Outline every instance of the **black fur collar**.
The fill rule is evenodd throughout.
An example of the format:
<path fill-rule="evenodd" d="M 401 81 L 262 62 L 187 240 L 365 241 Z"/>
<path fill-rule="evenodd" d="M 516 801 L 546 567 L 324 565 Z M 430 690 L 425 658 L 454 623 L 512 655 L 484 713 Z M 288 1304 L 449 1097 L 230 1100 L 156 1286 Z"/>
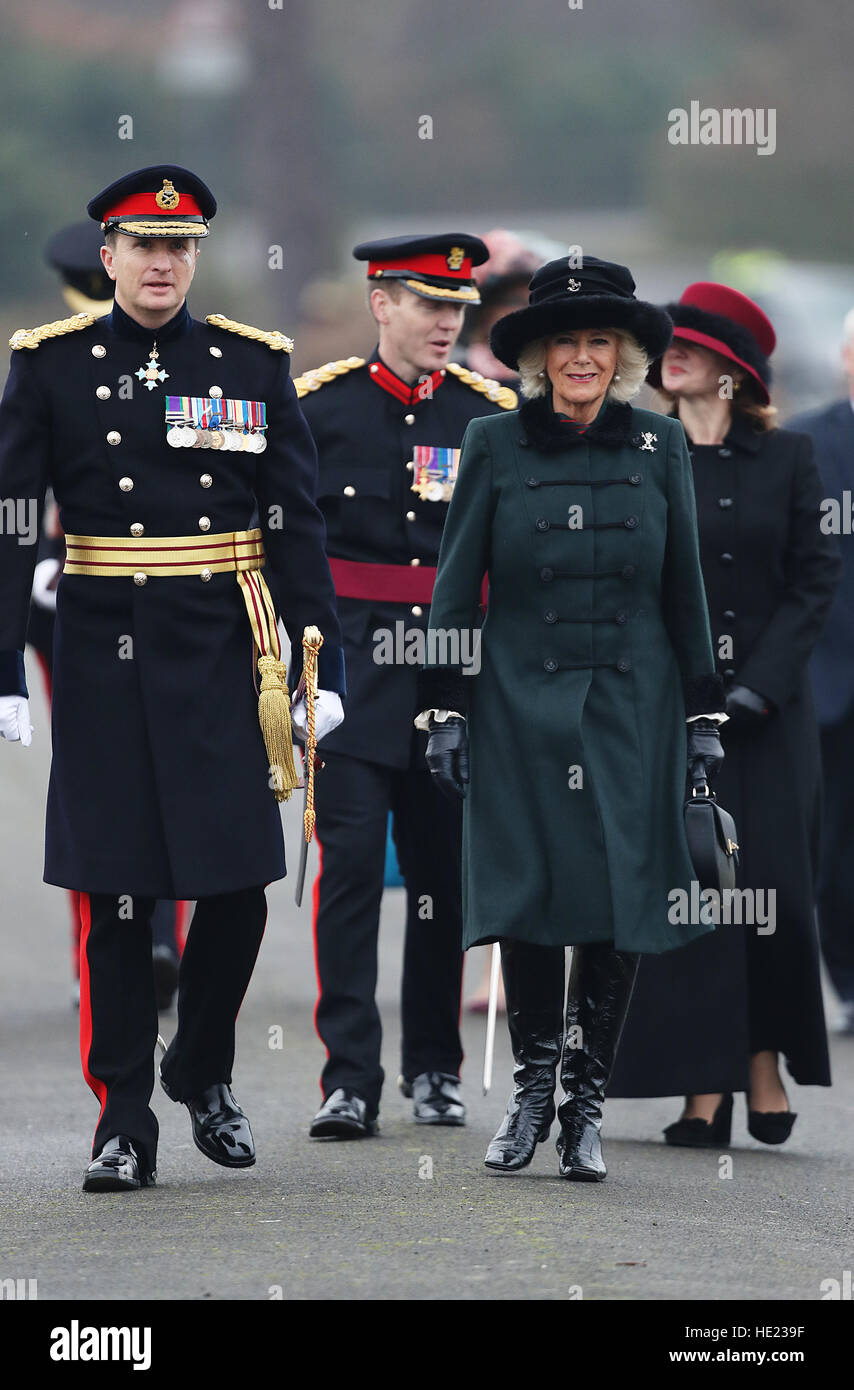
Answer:
<path fill-rule="evenodd" d="M 618 447 L 630 442 L 633 412 L 630 404 L 609 401 L 596 419 L 583 433 L 579 433 L 573 426 L 562 422 L 553 410 L 550 395 L 524 401 L 519 412 L 526 442 L 541 452 L 559 452 L 583 443 Z"/>

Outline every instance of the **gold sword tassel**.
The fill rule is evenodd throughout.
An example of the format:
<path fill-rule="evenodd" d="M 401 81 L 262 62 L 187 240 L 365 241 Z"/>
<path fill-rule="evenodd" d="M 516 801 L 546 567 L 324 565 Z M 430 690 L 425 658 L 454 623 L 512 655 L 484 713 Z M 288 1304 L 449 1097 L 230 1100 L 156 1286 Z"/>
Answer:
<path fill-rule="evenodd" d="M 304 815 L 304 833 L 306 843 L 310 843 L 313 836 L 315 821 L 314 788 L 315 759 L 316 745 L 315 704 L 318 694 L 318 654 L 324 640 L 319 630 L 313 626 L 307 626 L 304 630 L 302 641 L 304 654 L 304 669 L 306 700 L 306 741 L 305 748 L 306 770 L 306 793 Z"/>

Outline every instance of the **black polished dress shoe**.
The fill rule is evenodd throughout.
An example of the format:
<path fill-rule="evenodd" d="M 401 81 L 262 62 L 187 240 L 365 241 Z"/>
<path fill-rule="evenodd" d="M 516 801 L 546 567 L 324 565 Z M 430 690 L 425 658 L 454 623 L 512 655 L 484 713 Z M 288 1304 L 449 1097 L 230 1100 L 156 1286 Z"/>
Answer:
<path fill-rule="evenodd" d="M 228 1086 L 223 1083 L 215 1083 L 190 1100 L 183 1101 L 191 1115 L 193 1139 L 198 1149 L 206 1156 L 219 1165 L 234 1168 L 242 1168 L 254 1165 L 256 1161 L 255 1148 L 248 1118 L 236 1103 Z"/>
<path fill-rule="evenodd" d="M 324 1104 L 313 1120 L 309 1130 L 309 1137 L 314 1138 L 349 1140 L 370 1137 L 379 1130 L 378 1118 L 369 1116 L 366 1101 L 351 1089 L 338 1088 L 325 1100 Z"/>
<path fill-rule="evenodd" d="M 464 1126 L 466 1119 L 466 1111 L 460 1097 L 460 1079 L 455 1075 L 436 1072 L 418 1074 L 411 1082 L 414 1116 L 416 1124 L 448 1126 Z"/>
<path fill-rule="evenodd" d="M 130 1139 L 121 1134 L 108 1140 L 99 1153 L 88 1166 L 83 1183 L 83 1192 L 116 1192 L 156 1185 L 156 1172 L 147 1173 L 144 1169 Z"/>
<path fill-rule="evenodd" d="M 732 1094 L 725 1094 L 719 1103 L 711 1121 L 706 1121 L 699 1117 L 681 1118 L 668 1126 L 663 1131 L 666 1143 L 672 1146 L 707 1148 L 717 1148 L 728 1145 L 730 1141 L 733 1104 Z"/>
<path fill-rule="evenodd" d="M 160 944 L 153 947 L 152 958 L 158 1012 L 162 1012 L 171 1008 L 178 985 L 179 963 L 177 954 L 166 945 Z"/>

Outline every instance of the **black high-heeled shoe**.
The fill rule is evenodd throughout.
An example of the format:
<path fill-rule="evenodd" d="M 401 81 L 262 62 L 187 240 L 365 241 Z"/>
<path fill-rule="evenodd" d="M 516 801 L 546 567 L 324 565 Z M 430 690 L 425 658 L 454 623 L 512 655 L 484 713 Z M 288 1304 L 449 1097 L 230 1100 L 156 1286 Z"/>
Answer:
<path fill-rule="evenodd" d="M 730 1141 L 733 1104 L 733 1094 L 725 1094 L 719 1103 L 712 1120 L 706 1121 L 699 1117 L 683 1118 L 666 1127 L 663 1132 L 667 1143 L 672 1146 L 695 1147 L 719 1147 L 728 1145 Z"/>
<path fill-rule="evenodd" d="M 748 1111 L 747 1128 L 752 1137 L 765 1144 L 776 1145 L 784 1143 L 790 1136 L 798 1113 L 789 1110 L 781 1112 L 761 1112 L 751 1109 L 749 1093 L 745 1096 Z"/>

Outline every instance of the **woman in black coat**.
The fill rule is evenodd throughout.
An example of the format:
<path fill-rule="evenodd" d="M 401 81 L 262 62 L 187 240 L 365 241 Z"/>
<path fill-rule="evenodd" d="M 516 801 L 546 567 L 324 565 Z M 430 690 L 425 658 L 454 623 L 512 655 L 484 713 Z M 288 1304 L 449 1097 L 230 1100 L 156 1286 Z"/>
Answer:
<path fill-rule="evenodd" d="M 765 1143 L 783 1143 L 795 1121 L 777 1068 L 780 1053 L 798 1085 L 831 1084 L 813 909 L 821 760 L 806 664 L 830 606 L 840 567 L 833 541 L 819 529 L 821 488 L 808 437 L 774 428 L 768 388 L 775 330 L 749 298 L 725 286 L 703 283 L 690 286 L 670 311 L 675 323 L 674 340 L 648 379 L 672 401 L 690 443 L 697 505 L 701 555 L 718 670 L 726 682 L 728 719 L 721 732 L 726 756 L 715 790 L 720 802 L 735 818 L 739 840 L 742 925 L 734 914 L 696 944 L 643 962 L 608 1094 L 618 1096 L 686 1095 L 684 1114 L 664 1131 L 668 1144 L 713 1147 L 729 1142 L 733 1092 L 746 1092 L 749 1132 Z"/>

